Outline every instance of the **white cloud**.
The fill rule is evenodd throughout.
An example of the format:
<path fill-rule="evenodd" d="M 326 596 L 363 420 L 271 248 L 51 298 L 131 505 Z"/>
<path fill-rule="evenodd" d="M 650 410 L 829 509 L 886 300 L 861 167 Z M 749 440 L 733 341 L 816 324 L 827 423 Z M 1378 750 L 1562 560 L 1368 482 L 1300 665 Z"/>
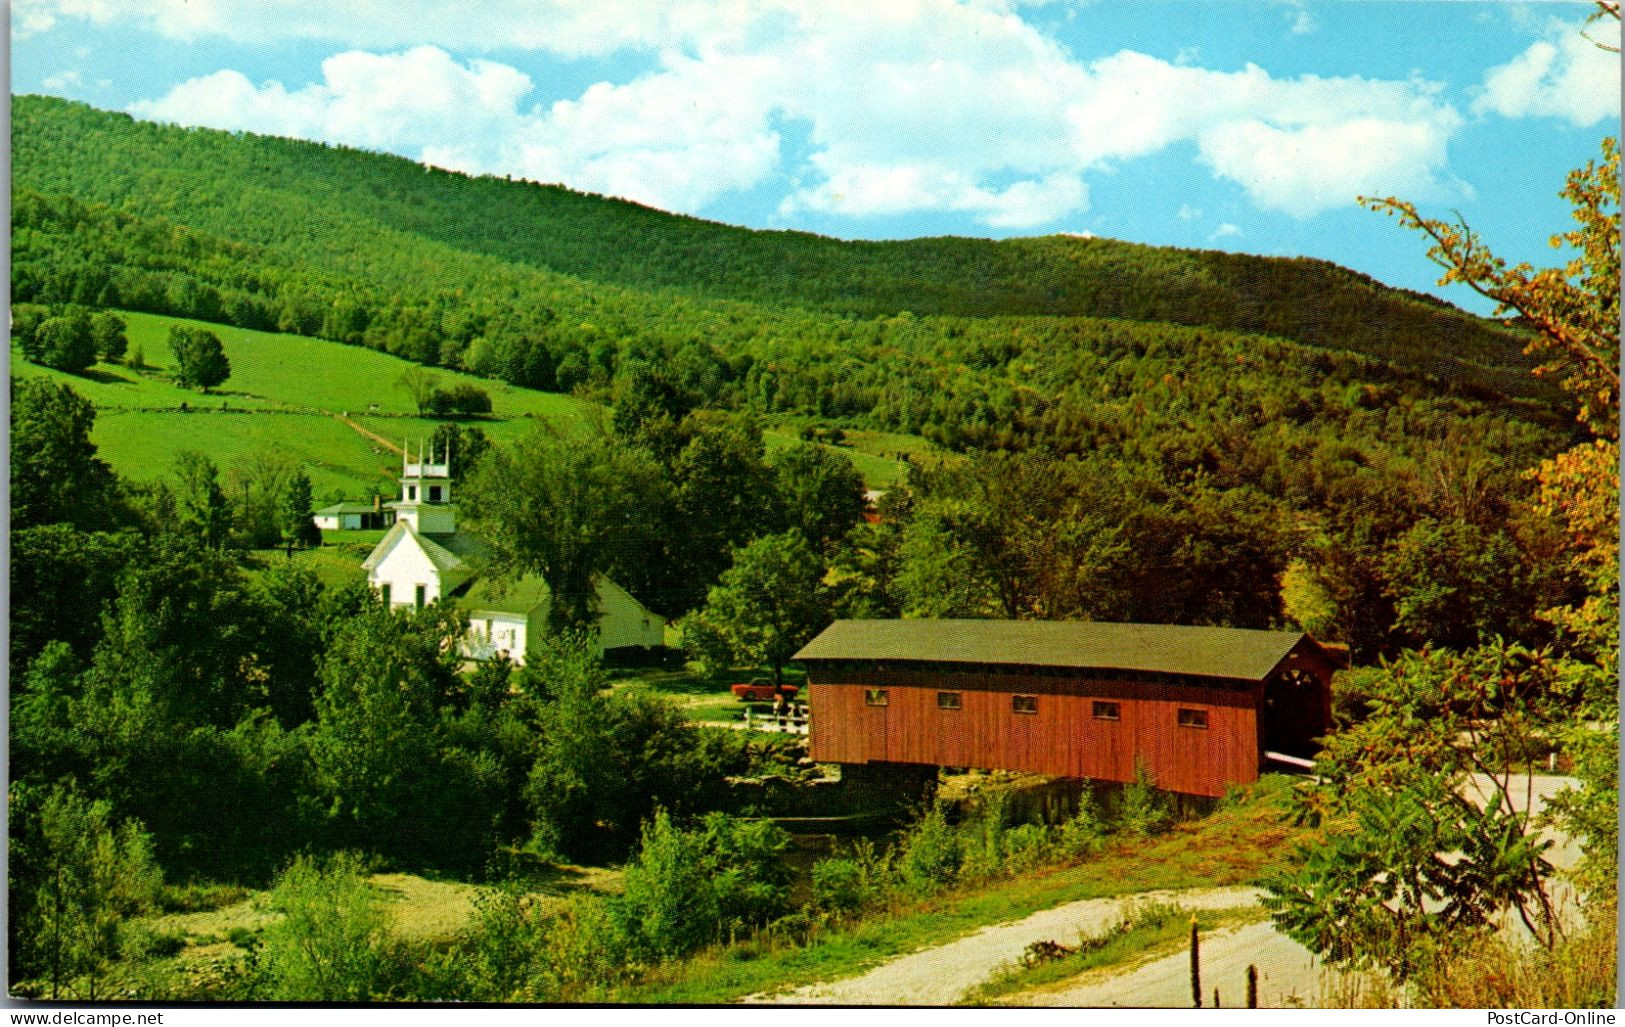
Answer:
<path fill-rule="evenodd" d="M 82 76 L 79 71 L 70 69 L 48 76 L 42 80 L 42 85 L 47 89 L 54 91 L 65 91 L 76 88 L 82 85 Z"/>
<path fill-rule="evenodd" d="M 1181 204 L 1177 212 L 1177 216 L 1182 220 L 1190 221 L 1200 219 L 1203 213 L 1202 209 L 1193 206 L 1189 204 Z"/>
<path fill-rule="evenodd" d="M 1302 35 L 1312 33 L 1318 28 L 1318 24 L 1303 0 L 1287 0 L 1287 17 L 1290 23 L 1289 31 L 1295 35 Z"/>
<path fill-rule="evenodd" d="M 988 226 L 1013 230 L 1050 224 L 1089 209 L 1088 176 L 1186 142 L 1216 177 L 1237 183 L 1258 205 L 1302 217 L 1352 202 L 1358 193 L 1398 191 L 1423 199 L 1460 190 L 1447 173 L 1446 146 L 1461 120 L 1428 83 L 1306 76 L 1278 80 L 1257 66 L 1224 73 L 1127 51 L 1084 63 L 1017 16 L 1013 0 L 829 0 L 810 6 L 783 0 L 607 0 L 594 4 L 560 0 L 492 11 L 487 5 L 357 0 L 336 18 L 326 2 L 235 3 L 220 0 L 26 0 L 37 12 L 95 20 L 131 19 L 173 37 L 342 39 L 357 47 L 323 62 L 321 82 L 289 87 L 225 71 L 177 85 L 166 96 L 130 107 L 138 115 L 183 123 L 291 135 L 388 150 L 464 171 L 510 173 L 696 213 L 725 193 L 756 188 L 781 171 L 792 181 L 779 209 L 863 217 L 933 211 L 966 211 Z M 447 52 L 485 50 L 494 39 L 506 47 L 580 56 L 639 48 L 654 55 L 643 70 L 551 103 L 519 69 L 490 60 L 457 61 Z M 783 126 L 805 129 L 807 158 L 795 167 L 784 167 Z"/>
<path fill-rule="evenodd" d="M 1231 237 L 1239 237 L 1244 234 L 1240 228 L 1232 223 L 1227 222 L 1221 224 L 1208 238 L 1208 242 L 1212 243 L 1224 238 Z"/>
<path fill-rule="evenodd" d="M 1506 117 L 1557 117 L 1583 127 L 1620 116 L 1620 55 L 1601 49 L 1593 40 L 1618 47 L 1620 40 L 1619 22 L 1605 21 L 1593 24 L 1585 37 L 1577 24 L 1552 23 L 1544 36 L 1507 63 L 1492 68 L 1484 75 L 1483 90 L 1473 106 L 1475 113 L 1491 112 Z"/>

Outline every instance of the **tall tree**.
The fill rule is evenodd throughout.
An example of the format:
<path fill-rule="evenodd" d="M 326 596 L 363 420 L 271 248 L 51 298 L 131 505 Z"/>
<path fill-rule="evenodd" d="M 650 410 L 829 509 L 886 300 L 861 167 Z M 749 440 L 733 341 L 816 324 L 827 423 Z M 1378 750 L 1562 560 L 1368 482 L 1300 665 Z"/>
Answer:
<path fill-rule="evenodd" d="M 230 376 L 230 364 L 220 339 L 216 334 L 205 329 L 189 328 L 176 325 L 170 328 L 168 343 L 176 361 L 176 373 L 179 383 L 205 391 L 222 383 Z"/>
<path fill-rule="evenodd" d="M 612 556 L 630 535 L 640 534 L 647 515 L 631 482 L 646 478 L 647 456 L 618 446 L 601 437 L 566 438 L 538 429 L 508 449 L 495 449 L 485 456 L 464 489 L 462 507 L 469 525 L 495 547 L 490 570 L 498 576 L 516 577 L 532 573 L 543 575 L 552 592 L 549 624 L 555 630 L 595 627 L 598 618 L 596 577 L 607 568 Z"/>
<path fill-rule="evenodd" d="M 814 547 L 821 551 L 842 538 L 861 521 L 864 501 L 864 482 L 851 461 L 841 454 L 817 445 L 799 443 L 778 453 L 772 461 L 784 526 L 798 528 Z"/>
<path fill-rule="evenodd" d="M 278 508 L 278 518 L 281 541 L 290 554 L 294 547 L 306 547 L 320 544 L 320 533 L 313 520 L 312 488 L 308 475 L 300 469 L 285 482 Z"/>
<path fill-rule="evenodd" d="M 92 333 L 97 355 L 103 362 L 115 362 L 123 359 L 128 346 L 125 319 L 115 314 L 104 311 L 92 316 Z"/>
<path fill-rule="evenodd" d="M 13 379 L 10 476 L 13 530 L 64 521 L 85 529 L 105 526 L 115 518 L 115 480 L 108 465 L 96 457 L 96 448 L 89 438 L 95 418 L 94 406 L 67 385 L 38 378 Z"/>
<path fill-rule="evenodd" d="M 734 661 L 769 665 L 776 684 L 782 680 L 782 669 L 792 655 L 832 621 L 830 598 L 823 582 L 826 566 L 798 530 L 762 537 L 735 552 L 733 563 L 709 593 L 706 606 L 685 622 L 685 632 L 695 631 L 700 648 L 717 644 Z"/>

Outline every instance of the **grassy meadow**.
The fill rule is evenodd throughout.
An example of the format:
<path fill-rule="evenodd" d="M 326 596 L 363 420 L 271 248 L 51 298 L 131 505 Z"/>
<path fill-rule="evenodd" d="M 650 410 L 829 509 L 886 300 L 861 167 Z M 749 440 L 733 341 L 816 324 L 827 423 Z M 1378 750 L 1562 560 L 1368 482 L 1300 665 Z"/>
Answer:
<path fill-rule="evenodd" d="M 428 439 L 440 421 L 419 415 L 407 391 L 395 383 L 404 369 L 419 365 L 373 350 L 317 339 L 141 313 L 120 312 L 128 323 L 129 353 L 141 355 L 141 368 L 103 363 L 78 376 L 27 363 L 16 346 L 11 349 L 12 375 L 63 380 L 96 405 L 99 414 L 92 436 L 100 454 L 122 477 L 147 481 L 167 473 L 180 451 L 199 450 L 225 469 L 274 450 L 307 469 L 317 504 L 396 493 L 400 444 Z M 449 370 L 428 371 L 438 385 L 473 384 L 491 395 L 493 414 L 474 422 L 495 442 L 512 442 L 540 425 L 568 434 L 607 425 L 607 407 L 575 396 L 530 390 Z M 172 382 L 173 357 L 167 343 L 169 329 L 176 324 L 205 328 L 219 335 L 231 364 L 231 377 L 220 387 L 205 394 Z M 903 479 L 907 465 L 896 454 L 931 454 L 936 448 L 921 438 L 890 433 L 853 431 L 846 445 L 831 448 L 851 459 L 870 487 L 886 488 Z M 768 425 L 763 435 L 770 453 L 795 443 L 795 430 Z"/>

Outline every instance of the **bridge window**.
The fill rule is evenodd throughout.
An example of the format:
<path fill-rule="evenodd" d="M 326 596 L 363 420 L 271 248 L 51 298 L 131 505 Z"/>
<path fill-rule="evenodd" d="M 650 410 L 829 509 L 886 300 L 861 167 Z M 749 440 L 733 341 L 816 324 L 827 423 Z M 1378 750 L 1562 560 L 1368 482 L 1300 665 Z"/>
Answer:
<path fill-rule="evenodd" d="M 1093 717 L 1100 720 L 1113 721 L 1120 721 L 1120 707 L 1118 702 L 1096 701 L 1093 704 Z"/>
<path fill-rule="evenodd" d="M 957 692 L 937 692 L 937 705 L 939 709 L 948 710 L 957 710 L 961 708 L 961 693 Z"/>
<path fill-rule="evenodd" d="M 1178 713 L 1178 724 L 1183 727 L 1202 729 L 1207 729 L 1209 725 L 1208 712 L 1204 710 L 1184 708 L 1179 708 Z"/>
<path fill-rule="evenodd" d="M 1012 700 L 1012 708 L 1015 713 L 1036 714 L 1038 710 L 1038 701 L 1035 695 L 1013 695 Z"/>
<path fill-rule="evenodd" d="M 883 707 L 889 705 L 889 698 L 887 689 L 865 689 L 865 704 L 868 706 L 874 706 Z"/>

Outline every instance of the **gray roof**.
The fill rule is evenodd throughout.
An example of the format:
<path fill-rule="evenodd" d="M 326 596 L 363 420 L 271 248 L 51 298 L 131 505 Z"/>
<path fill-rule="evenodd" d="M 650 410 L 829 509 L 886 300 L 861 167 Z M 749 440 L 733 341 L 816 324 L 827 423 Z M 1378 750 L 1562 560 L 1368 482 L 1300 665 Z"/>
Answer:
<path fill-rule="evenodd" d="M 368 514 L 381 512 L 370 504 L 354 502 L 341 502 L 313 511 L 317 515 Z"/>
<path fill-rule="evenodd" d="M 792 657 L 798 661 L 838 660 L 988 664 L 1118 670 L 1258 681 L 1265 679 L 1300 641 L 1308 637 L 1302 632 L 1127 623 L 981 620 L 844 620 L 834 623 Z"/>

